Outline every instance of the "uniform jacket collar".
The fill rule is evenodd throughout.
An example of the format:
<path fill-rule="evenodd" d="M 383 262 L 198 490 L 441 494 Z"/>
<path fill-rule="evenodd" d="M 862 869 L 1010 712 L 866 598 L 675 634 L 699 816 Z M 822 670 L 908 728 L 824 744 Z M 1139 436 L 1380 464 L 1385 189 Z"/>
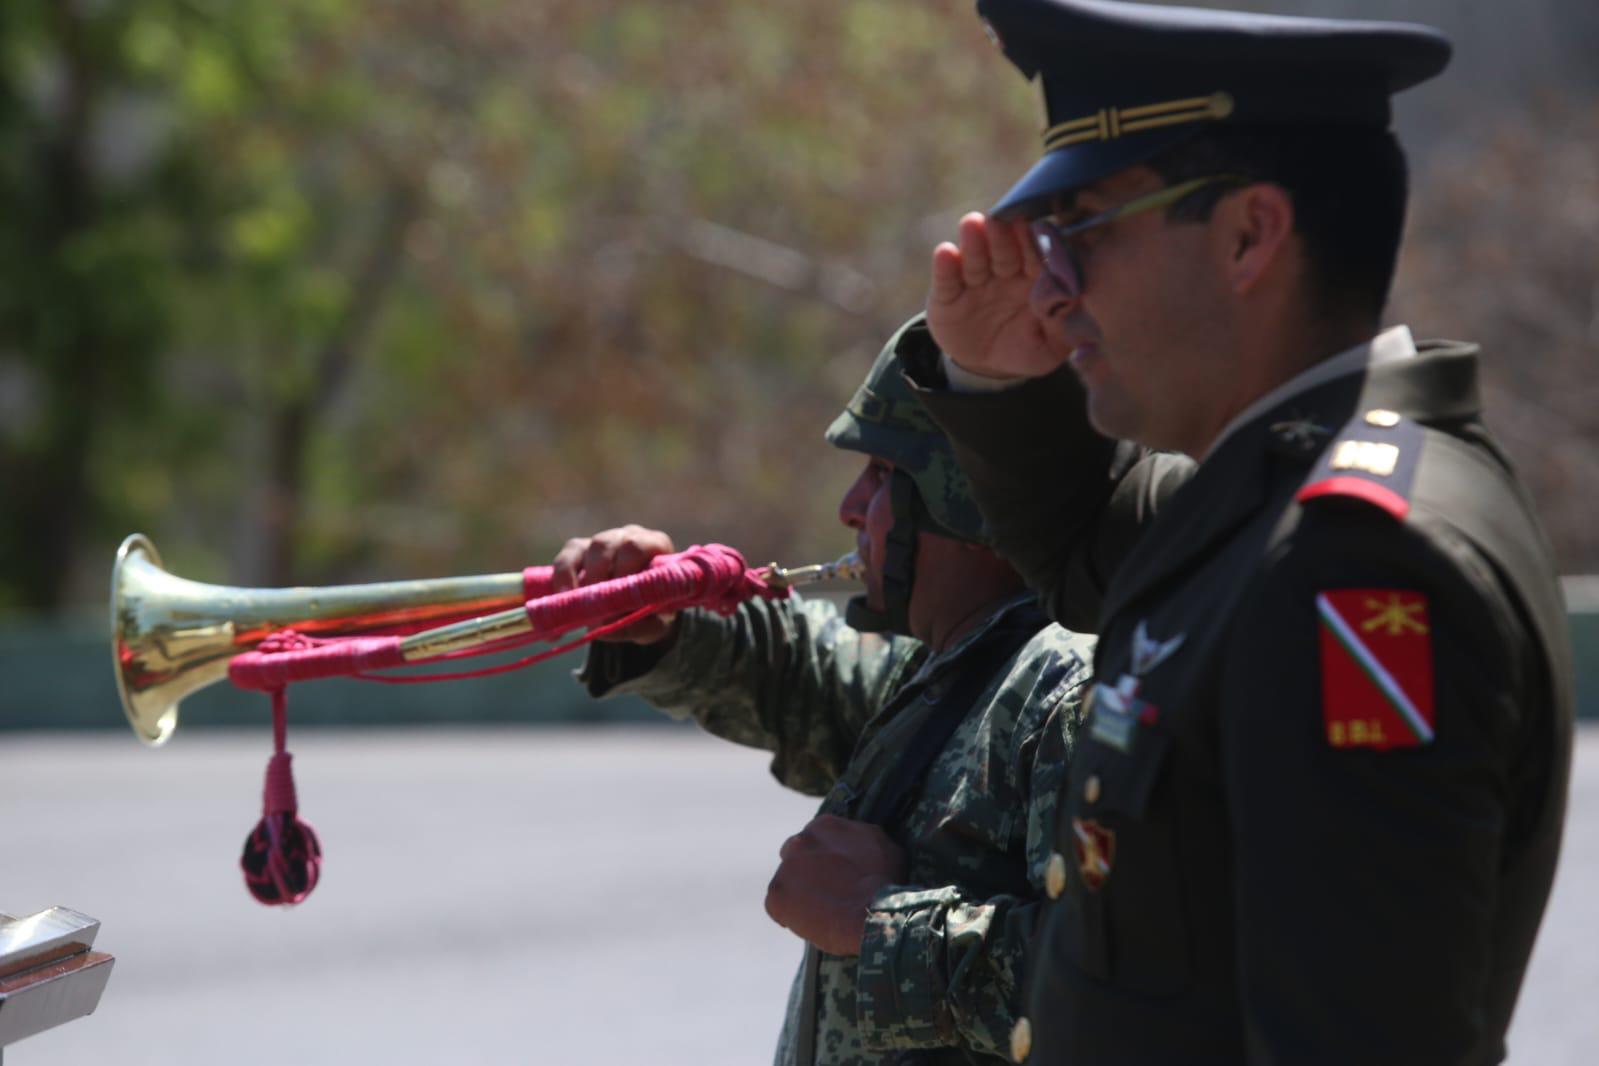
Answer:
<path fill-rule="evenodd" d="M 1036 609 L 1037 597 L 1030 590 L 1001 601 L 986 618 L 979 622 L 941 652 L 927 658 L 906 687 L 929 680 L 953 667 L 967 651 L 976 645 L 984 635 L 1002 620 L 1015 612 L 1031 608 Z"/>
<path fill-rule="evenodd" d="M 1192 479 L 1175 494 L 1118 570 L 1103 607 L 1106 620 L 1175 576 L 1190 570 L 1260 510 L 1270 496 L 1289 482 L 1296 487 L 1345 424 L 1368 409 L 1384 408 L 1426 425 L 1475 419 L 1481 410 L 1477 384 L 1477 346 L 1446 341 L 1428 341 L 1417 346 L 1417 357 L 1378 362 L 1290 394 L 1231 430 L 1203 462 Z M 1262 528 L 1251 535 L 1268 538 L 1272 530 Z"/>

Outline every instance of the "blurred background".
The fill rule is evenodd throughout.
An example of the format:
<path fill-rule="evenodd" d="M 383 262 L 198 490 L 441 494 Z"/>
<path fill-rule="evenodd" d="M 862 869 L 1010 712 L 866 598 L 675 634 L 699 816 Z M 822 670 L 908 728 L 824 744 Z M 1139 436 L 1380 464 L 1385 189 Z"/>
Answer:
<path fill-rule="evenodd" d="M 5 0 L 0 5 L 0 825 L 0 909 L 30 911 L 59 902 L 107 917 L 106 945 L 158 943 L 150 884 L 122 865 L 109 824 L 147 825 L 131 796 L 177 808 L 230 762 L 227 807 L 242 838 L 268 748 L 263 701 L 214 687 L 184 704 L 185 734 L 159 756 L 140 750 L 123 730 L 106 658 L 105 589 L 115 545 L 134 529 L 150 535 L 174 573 L 236 585 L 322 584 L 501 571 L 546 561 L 567 538 L 630 520 L 667 529 L 680 544 L 721 540 L 759 561 L 816 562 L 849 547 L 835 508 L 858 465 L 820 438 L 889 332 L 921 305 L 928 253 L 964 212 L 990 204 L 1036 155 L 1041 104 L 984 36 L 967 0 L 809 0 L 805 4 L 523 0 Z M 1451 72 L 1398 100 L 1398 127 L 1411 150 L 1414 197 L 1390 320 L 1484 345 L 1488 416 L 1535 494 L 1569 588 L 1586 711 L 1599 714 L 1599 547 L 1599 13 L 1592 0 L 1465 4 L 1452 0 L 1277 0 L 1224 6 L 1321 15 L 1408 18 L 1444 27 L 1458 44 Z M 480 733 L 484 723 L 645 722 L 649 712 L 630 703 L 590 705 L 563 675 L 572 662 L 529 674 L 442 686 L 310 685 L 295 693 L 296 722 L 369 726 L 398 757 L 444 744 L 468 778 L 504 773 L 508 789 L 525 780 L 492 755 L 591 743 L 590 733 Z M 753 753 L 710 754 L 692 733 L 627 725 L 592 733 L 618 753 L 687 744 L 684 766 L 730 784 L 727 802 L 774 792 Z M 747 976 L 767 856 L 809 807 L 777 796 L 763 827 L 732 835 L 750 873 L 748 928 L 727 941 Z M 777 930 L 773 991 L 760 985 L 753 1060 L 766 1056 L 792 957 Z M 1544 938 L 1580 949 L 1547 987 L 1599 987 L 1591 925 Z M 253 906 L 238 890 L 186 943 L 224 942 Z M 124 954 L 103 1012 L 136 985 L 139 961 Z M 492 823 L 446 788 L 444 822 Z M 594 839 L 580 802 L 562 813 L 576 839 Z M 697 864 L 678 858 L 674 874 L 692 898 Z M 13 1061 L 52 1061 L 43 1036 Z M 444 891 L 394 908 L 449 908 Z M 497 813 L 550 797 L 485 799 Z M 262 938 L 276 945 L 319 901 Z M 187 869 L 199 843 L 151 871 Z M 592 1052 L 547 1061 L 648 1061 Z M 626 842 L 616 842 L 617 878 L 631 878 Z M 193 1048 L 147 1061 L 210 1061 Z M 1580 825 L 1599 830 L 1599 798 Z M 493 1050 L 471 1061 L 518 1061 Z"/>

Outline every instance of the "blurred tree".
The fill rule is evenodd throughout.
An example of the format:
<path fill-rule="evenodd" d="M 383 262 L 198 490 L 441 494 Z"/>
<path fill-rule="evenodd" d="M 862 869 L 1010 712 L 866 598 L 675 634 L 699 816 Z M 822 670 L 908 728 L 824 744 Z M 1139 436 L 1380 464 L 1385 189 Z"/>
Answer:
<path fill-rule="evenodd" d="M 139 282 L 139 305 L 159 324 L 140 357 L 146 396 L 116 395 L 98 436 L 78 435 L 95 551 L 74 551 L 63 537 L 49 567 L 56 590 L 71 558 L 82 561 L 78 586 L 94 595 L 108 545 L 131 522 L 149 528 L 178 570 L 267 584 L 511 565 L 547 554 L 567 536 L 631 517 L 664 525 L 685 539 L 723 539 L 787 559 L 833 553 L 845 538 L 832 516 L 852 463 L 829 455 L 819 436 L 889 330 L 919 304 L 929 236 L 953 229 L 953 203 L 972 202 L 993 159 L 1024 154 L 1030 93 L 1015 85 L 1013 124 L 959 107 L 995 58 L 960 3 L 938 12 L 901 0 L 769 10 L 710 0 L 689 21 L 647 2 L 511 6 L 464 0 L 400 0 L 374 8 L 331 0 L 125 1 L 93 16 L 108 54 L 92 63 L 110 96 L 136 84 L 161 118 L 163 174 L 184 174 L 188 184 L 147 182 L 145 210 L 166 227 L 118 277 Z M 9 50 L 36 64 L 61 46 L 32 23 Z M 936 131 L 921 121 L 929 109 L 962 116 Z M 110 281 L 86 284 L 83 299 L 104 300 Z M 20 155 L 17 167 L 38 178 L 37 156 Z M 34 524 L 6 522 L 21 541 Z"/>
<path fill-rule="evenodd" d="M 630 519 L 663 526 L 682 542 L 722 539 L 763 560 L 829 558 L 849 542 L 834 515 L 855 464 L 819 438 L 889 332 L 922 301 L 928 251 L 966 210 L 986 204 L 1036 155 L 1037 99 L 986 41 L 965 0 L 820 0 L 797 6 L 702 0 L 688 8 L 638 0 L 513 4 L 484 0 L 4 0 L 0 23 L 0 606 L 99 600 L 111 546 L 133 527 L 151 533 L 176 572 L 249 584 L 315 583 L 509 568 L 546 558 L 566 537 Z M 1563 152 L 1525 197 L 1510 154 L 1475 120 L 1436 150 L 1460 161 L 1418 205 L 1397 308 L 1424 332 L 1471 333 L 1525 362 L 1494 409 L 1549 513 L 1589 480 L 1582 449 L 1551 450 L 1530 431 L 1546 405 L 1579 440 L 1596 432 L 1577 387 L 1592 351 L 1568 322 L 1586 321 L 1595 193 L 1583 170 L 1592 114 L 1570 101 L 1539 130 Z M 1565 565 L 1594 565 L 1593 523 L 1559 519 Z M 1497 138 L 1515 138 L 1513 111 Z"/>
<path fill-rule="evenodd" d="M 86 528 L 112 518 L 106 503 L 91 490 L 90 466 L 114 422 L 158 415 L 151 372 L 171 332 L 174 234 L 190 176 L 167 155 L 167 130 L 151 87 L 130 66 L 122 49 L 132 11 L 45 0 L 10 0 L 0 8 L 0 204 L 0 405 L 0 480 L 5 518 L 0 527 L 0 603 L 42 608 L 57 605 Z"/>

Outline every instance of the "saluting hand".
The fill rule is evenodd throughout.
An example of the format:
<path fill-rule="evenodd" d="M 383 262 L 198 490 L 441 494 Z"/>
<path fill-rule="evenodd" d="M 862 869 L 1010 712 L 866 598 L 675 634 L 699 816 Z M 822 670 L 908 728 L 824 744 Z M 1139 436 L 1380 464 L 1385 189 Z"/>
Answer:
<path fill-rule="evenodd" d="M 830 955 L 845 956 L 859 955 L 869 904 L 883 886 L 901 881 L 906 874 L 906 853 L 876 825 L 824 814 L 812 820 L 804 829 L 784 842 L 780 851 L 781 863 L 768 888 L 765 906 L 770 918 Z"/>
<path fill-rule="evenodd" d="M 631 524 L 597 533 L 591 537 L 571 538 L 553 560 L 552 591 L 558 593 L 612 579 L 629 576 L 646 570 L 654 557 L 675 552 L 672 540 L 666 533 Z M 612 642 L 628 642 L 644 645 L 657 643 L 670 635 L 676 616 L 675 610 L 654 615 L 599 639 Z"/>
<path fill-rule="evenodd" d="M 1000 222 L 975 212 L 961 218 L 957 244 L 943 242 L 933 251 L 930 289 L 926 307 L 928 326 L 939 347 L 964 369 L 996 379 L 1020 379 L 1047 375 L 1062 365 L 1071 352 L 1048 342 L 1042 325 L 1029 309 L 1029 295 L 1043 269 L 1025 222 Z"/>

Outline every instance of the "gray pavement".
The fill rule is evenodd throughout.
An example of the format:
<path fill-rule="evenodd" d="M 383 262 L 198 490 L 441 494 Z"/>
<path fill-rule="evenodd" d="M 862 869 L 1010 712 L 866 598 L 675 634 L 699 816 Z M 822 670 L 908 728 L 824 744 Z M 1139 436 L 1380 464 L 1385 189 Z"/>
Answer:
<path fill-rule="evenodd" d="M 100 946 L 118 960 L 97 1014 L 7 1048 L 4 1066 L 396 1063 L 760 1064 L 769 1061 L 799 944 L 765 918 L 761 902 L 779 842 L 806 821 L 814 802 L 779 790 L 766 775 L 764 755 L 715 742 L 683 728 L 621 728 L 290 733 L 303 809 L 328 852 L 323 884 L 304 906 L 283 912 L 254 904 L 239 881 L 236 855 L 257 815 L 269 730 L 183 734 L 157 752 L 121 735 L 0 735 L 0 909 L 25 914 L 59 902 L 102 919 Z M 1575 1066 L 1595 1061 L 1599 1043 L 1599 785 L 1599 729 L 1582 733 L 1566 852 L 1510 1043 L 1515 1066 Z"/>

